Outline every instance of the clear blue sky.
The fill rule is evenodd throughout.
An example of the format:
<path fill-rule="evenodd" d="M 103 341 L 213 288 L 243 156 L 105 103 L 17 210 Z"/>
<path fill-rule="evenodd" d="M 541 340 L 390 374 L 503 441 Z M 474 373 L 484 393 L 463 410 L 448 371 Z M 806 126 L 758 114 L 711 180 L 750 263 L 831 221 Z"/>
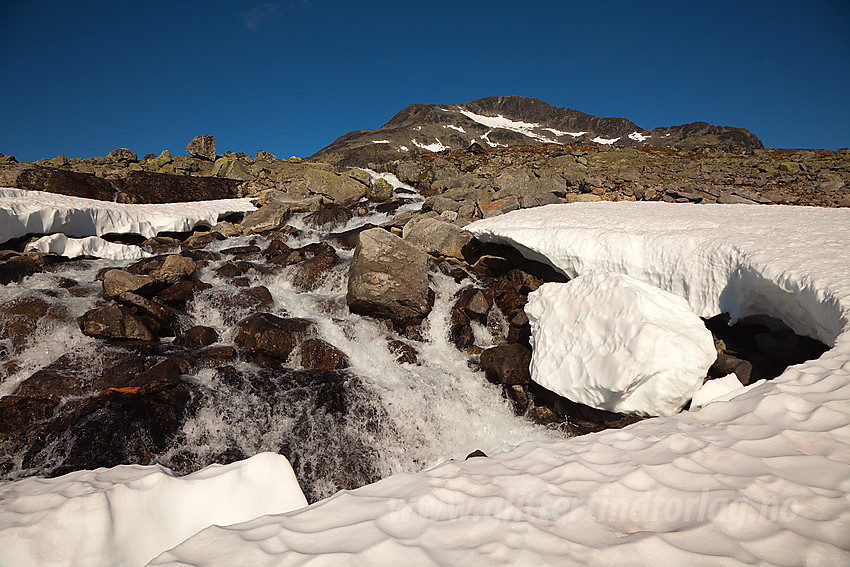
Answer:
<path fill-rule="evenodd" d="M 626 117 L 645 128 L 699 121 L 750 128 L 769 147 L 813 147 L 833 149 L 850 145 L 850 0 L 821 1 L 591 2 L 486 1 L 364 2 L 322 0 L 149 2 L 59 2 L 4 0 L 0 12 L 0 66 L 4 83 L 0 91 L 0 152 L 25 161 L 54 156 L 89 157 L 127 146 L 141 155 L 166 149 L 181 154 L 190 139 L 201 132 L 216 135 L 218 152 L 267 150 L 281 157 L 308 156 L 350 130 L 378 127 L 410 103 L 457 103 L 493 95 L 523 94 L 599 116 Z"/>

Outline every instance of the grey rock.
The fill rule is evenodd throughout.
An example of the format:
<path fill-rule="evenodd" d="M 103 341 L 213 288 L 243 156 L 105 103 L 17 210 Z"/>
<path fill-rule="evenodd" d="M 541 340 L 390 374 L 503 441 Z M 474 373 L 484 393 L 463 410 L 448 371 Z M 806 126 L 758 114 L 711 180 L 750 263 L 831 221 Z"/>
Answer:
<path fill-rule="evenodd" d="M 213 161 L 216 159 L 216 155 L 215 140 L 214 136 L 208 135 L 199 135 L 189 142 L 186 148 L 187 153 L 191 156 Z"/>
<path fill-rule="evenodd" d="M 153 277 L 146 275 L 137 275 L 124 270 L 116 269 L 112 269 L 104 273 L 102 281 L 103 296 L 107 299 L 113 299 L 126 292 L 132 292 L 141 295 L 151 295 L 157 292 L 163 286 L 157 285 L 156 281 Z"/>
<path fill-rule="evenodd" d="M 462 259 L 462 248 L 472 239 L 472 235 L 453 224 L 436 219 L 425 219 L 414 224 L 404 236 L 404 240 L 418 247 L 431 255 L 452 257 Z"/>
<path fill-rule="evenodd" d="M 107 158 L 115 162 L 137 162 L 138 160 L 137 154 L 131 150 L 127 148 L 119 148 L 111 151 L 107 156 Z"/>
<path fill-rule="evenodd" d="M 155 336 L 142 319 L 133 315 L 130 309 L 114 305 L 105 307 L 92 309 L 78 319 L 78 324 L 84 335 L 100 338 L 149 341 L 153 341 Z"/>
<path fill-rule="evenodd" d="M 284 227 L 292 214 L 292 210 L 288 204 L 280 202 L 274 202 L 265 205 L 257 210 L 246 214 L 240 226 L 243 234 L 254 234 L 266 231 L 274 230 L 278 230 Z"/>
<path fill-rule="evenodd" d="M 428 268 L 428 257 L 425 252 L 379 227 L 362 232 L 350 266 L 348 288 L 346 299 L 351 312 L 389 320 L 403 328 L 420 322 L 430 311 L 433 304 L 433 294 L 429 291 Z"/>

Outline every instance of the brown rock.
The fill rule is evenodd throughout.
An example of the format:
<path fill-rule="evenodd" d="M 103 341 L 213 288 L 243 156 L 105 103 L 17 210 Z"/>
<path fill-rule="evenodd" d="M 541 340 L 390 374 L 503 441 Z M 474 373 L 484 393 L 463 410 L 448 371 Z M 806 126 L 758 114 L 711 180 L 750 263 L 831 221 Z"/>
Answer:
<path fill-rule="evenodd" d="M 90 310 L 78 319 L 78 323 L 83 333 L 88 336 L 110 339 L 125 339 L 147 341 L 153 341 L 156 337 L 142 319 L 134 315 L 131 309 L 114 305 Z"/>
<path fill-rule="evenodd" d="M 301 359 L 301 365 L 306 369 L 331 370 L 342 369 L 348 367 L 349 362 L 344 353 L 332 345 L 318 338 L 310 338 L 303 341 L 300 347 Z"/>
<path fill-rule="evenodd" d="M 258 313 L 245 318 L 237 324 L 236 344 L 248 352 L 251 356 L 264 355 L 282 361 L 286 359 L 298 344 L 315 333 L 314 324 L 309 320 L 297 318 L 281 318 L 268 313 Z"/>
<path fill-rule="evenodd" d="M 486 350 L 481 354 L 481 364 L 489 381 L 499 384 L 514 385 L 528 384 L 530 380 L 530 374 L 529 367 L 531 359 L 531 350 L 521 344 L 512 343 L 495 346 Z"/>

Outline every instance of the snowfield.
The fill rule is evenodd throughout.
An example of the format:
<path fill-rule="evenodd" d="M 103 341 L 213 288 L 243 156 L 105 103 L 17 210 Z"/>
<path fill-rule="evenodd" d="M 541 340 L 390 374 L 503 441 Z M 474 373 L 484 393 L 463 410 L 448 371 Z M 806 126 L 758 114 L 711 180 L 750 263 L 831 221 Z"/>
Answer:
<path fill-rule="evenodd" d="M 10 188 L 0 188 L 0 243 L 29 234 L 44 234 L 61 233 L 73 237 L 101 236 L 105 234 L 136 234 L 150 238 L 161 232 L 186 232 L 201 224 L 213 227 L 219 217 L 230 213 L 251 211 L 257 209 L 250 199 L 233 199 L 180 203 L 154 204 L 127 204 L 107 202 L 38 191 L 33 191 Z"/>
<path fill-rule="evenodd" d="M 366 565 L 717 565 L 721 564 L 840 565 L 850 563 L 850 230 L 850 210 L 803 207 L 599 202 L 525 209 L 469 225 L 479 239 L 514 245 L 530 258 L 547 261 L 572 277 L 592 272 L 623 273 L 685 299 L 693 312 L 705 317 L 728 311 L 734 318 L 762 312 L 781 318 L 796 331 L 833 346 L 821 358 L 788 368 L 778 379 L 748 387 L 730 399 L 706 403 L 701 409 L 553 443 L 525 443 L 506 453 L 446 463 L 417 474 L 399 474 L 303 508 L 287 499 L 297 495 L 281 462 L 265 456 L 250 467 L 263 482 L 227 485 L 185 482 L 135 467 L 74 473 L 53 480 L 27 479 L 0 485 L 0 565 L 76 565 L 127 564 L 152 555 L 155 545 L 164 550 L 149 565 L 193 566 Z M 113 498 L 128 486 L 150 477 L 170 480 L 170 491 L 137 490 L 133 498 Z M 224 519 L 188 504 L 224 502 L 235 514 Z M 248 522 L 207 528 L 175 545 L 203 525 L 234 522 L 237 515 Z M 215 477 L 207 468 L 196 475 Z M 269 504 L 259 512 L 256 501 Z"/>

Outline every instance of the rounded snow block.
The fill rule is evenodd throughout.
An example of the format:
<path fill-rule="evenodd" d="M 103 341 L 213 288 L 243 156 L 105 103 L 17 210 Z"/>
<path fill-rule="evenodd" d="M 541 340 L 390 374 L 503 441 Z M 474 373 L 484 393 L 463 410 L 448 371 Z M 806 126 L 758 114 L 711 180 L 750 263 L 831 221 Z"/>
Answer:
<path fill-rule="evenodd" d="M 702 385 L 708 369 L 717 358 L 712 335 L 684 299 L 625 274 L 592 271 L 567 283 L 548 283 L 531 293 L 525 309 L 531 325 L 532 362 L 531 377 L 534 382 L 570 400 L 608 411 L 653 416 L 667 416 L 679 412 Z"/>

